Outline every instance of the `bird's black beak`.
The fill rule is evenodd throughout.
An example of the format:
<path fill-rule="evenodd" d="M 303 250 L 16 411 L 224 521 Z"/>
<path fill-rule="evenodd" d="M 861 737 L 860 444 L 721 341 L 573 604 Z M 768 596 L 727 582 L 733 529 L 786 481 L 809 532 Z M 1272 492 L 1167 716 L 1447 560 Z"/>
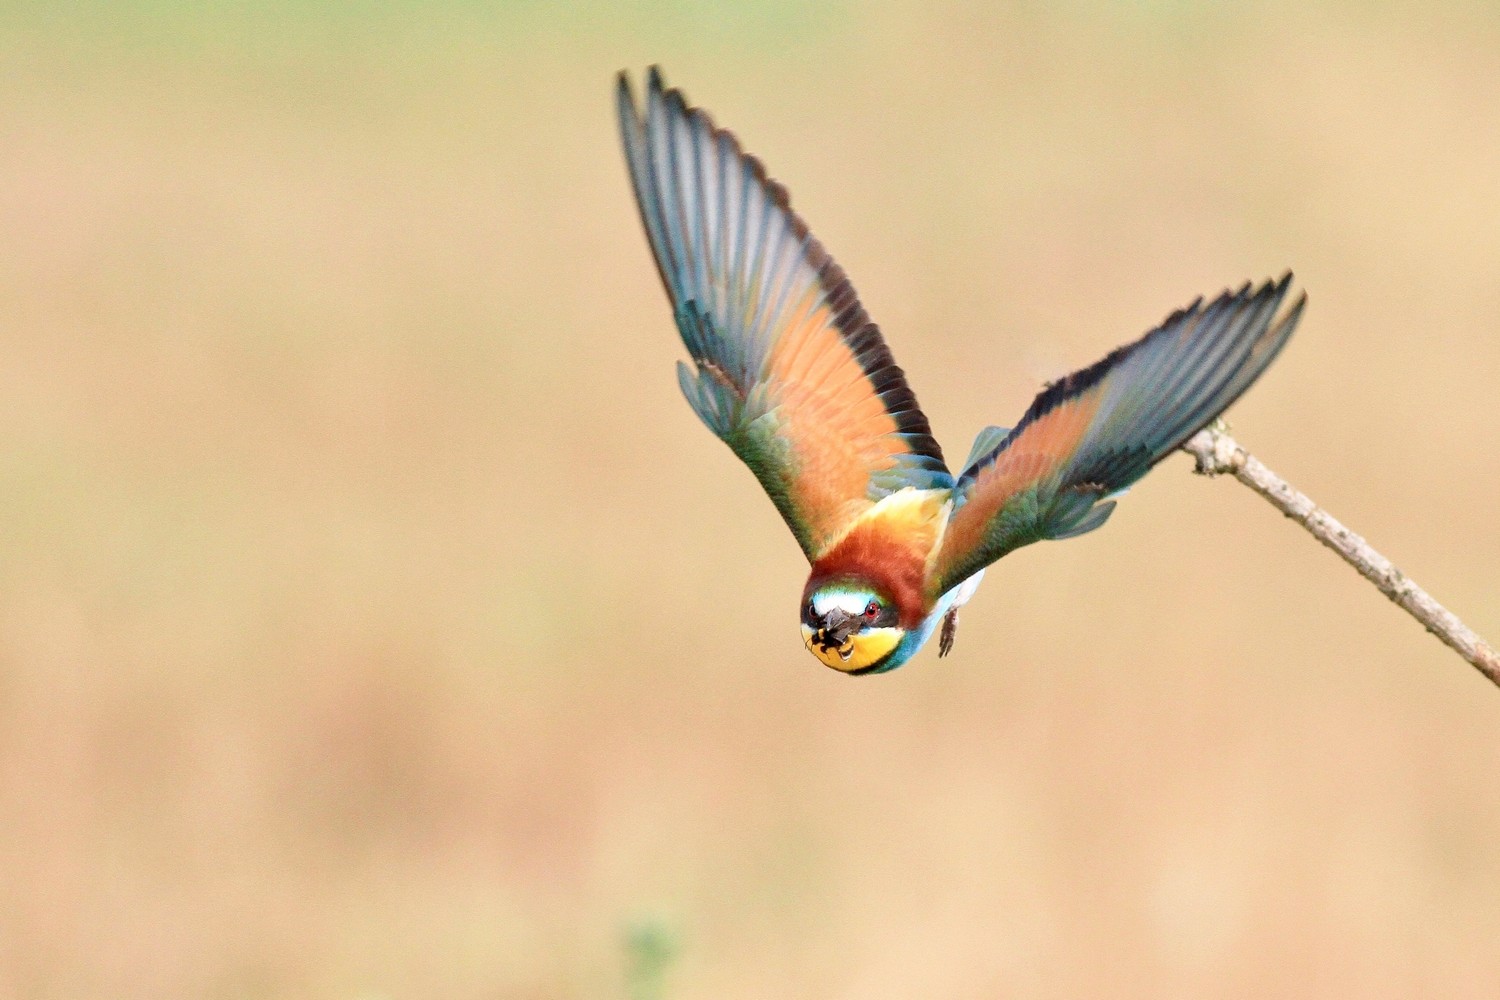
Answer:
<path fill-rule="evenodd" d="M 821 647 L 824 652 L 838 649 L 843 660 L 848 660 L 854 650 L 849 642 L 849 635 L 855 631 L 859 623 L 858 617 L 849 615 L 840 609 L 834 608 L 821 618 L 819 624 L 815 627 L 812 641 Z"/>

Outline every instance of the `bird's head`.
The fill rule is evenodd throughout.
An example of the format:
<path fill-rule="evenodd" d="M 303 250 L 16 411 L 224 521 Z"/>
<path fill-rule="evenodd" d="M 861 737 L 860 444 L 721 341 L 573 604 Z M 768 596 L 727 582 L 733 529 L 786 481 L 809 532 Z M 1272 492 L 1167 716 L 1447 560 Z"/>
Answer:
<path fill-rule="evenodd" d="M 822 663 L 839 671 L 852 674 L 877 672 L 899 664 L 889 662 L 908 631 L 898 624 L 898 611 L 895 604 L 868 584 L 828 583 L 812 589 L 805 595 L 802 610 L 802 632 L 805 645 Z"/>

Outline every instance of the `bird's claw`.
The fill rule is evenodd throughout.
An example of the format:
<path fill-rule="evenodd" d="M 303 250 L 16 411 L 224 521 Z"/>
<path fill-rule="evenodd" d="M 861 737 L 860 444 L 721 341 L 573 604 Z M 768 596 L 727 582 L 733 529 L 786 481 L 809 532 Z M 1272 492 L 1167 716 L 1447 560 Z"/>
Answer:
<path fill-rule="evenodd" d="M 955 641 L 958 618 L 958 613 L 956 608 L 948 611 L 944 616 L 941 629 L 939 645 L 939 657 L 945 657 L 952 649 Z"/>

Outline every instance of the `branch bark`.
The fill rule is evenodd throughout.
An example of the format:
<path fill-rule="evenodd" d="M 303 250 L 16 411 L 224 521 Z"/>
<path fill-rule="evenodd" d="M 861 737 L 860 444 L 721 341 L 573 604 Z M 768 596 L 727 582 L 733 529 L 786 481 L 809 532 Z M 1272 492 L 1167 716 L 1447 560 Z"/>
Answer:
<path fill-rule="evenodd" d="M 1216 423 L 1188 440 L 1182 447 L 1197 460 L 1196 473 L 1209 476 L 1231 474 L 1339 555 L 1397 605 L 1403 608 L 1428 630 L 1464 658 L 1493 683 L 1500 687 L 1500 654 L 1366 542 L 1261 463 Z"/>

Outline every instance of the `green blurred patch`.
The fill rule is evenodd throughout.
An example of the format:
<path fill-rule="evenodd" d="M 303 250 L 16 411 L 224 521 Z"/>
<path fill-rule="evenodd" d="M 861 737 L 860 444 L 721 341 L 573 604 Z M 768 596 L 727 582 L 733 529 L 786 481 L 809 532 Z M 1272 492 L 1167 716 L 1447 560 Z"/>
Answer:
<path fill-rule="evenodd" d="M 0 13 L 0 33 L 14 41 L 45 37 L 64 44 L 102 45 L 184 53 L 224 48 L 282 51 L 311 47 L 343 48 L 394 42 L 414 51 L 443 38 L 506 46 L 552 39 L 567 46 L 590 39 L 693 40 L 706 46 L 730 45 L 744 49 L 819 43 L 848 22 L 852 6 L 844 2 L 737 0 L 707 4 L 681 0 L 650 0 L 622 3 L 597 2 L 560 4 L 537 0 L 398 2 L 317 3 L 297 0 L 263 3 L 185 3 L 168 0 L 135 0 L 126 3 L 10 4 Z"/>
<path fill-rule="evenodd" d="M 667 973 L 680 952 L 680 937 L 674 927 L 661 916 L 644 916 L 636 918 L 627 928 L 625 935 L 627 996 L 632 1000 L 665 1000 Z"/>

